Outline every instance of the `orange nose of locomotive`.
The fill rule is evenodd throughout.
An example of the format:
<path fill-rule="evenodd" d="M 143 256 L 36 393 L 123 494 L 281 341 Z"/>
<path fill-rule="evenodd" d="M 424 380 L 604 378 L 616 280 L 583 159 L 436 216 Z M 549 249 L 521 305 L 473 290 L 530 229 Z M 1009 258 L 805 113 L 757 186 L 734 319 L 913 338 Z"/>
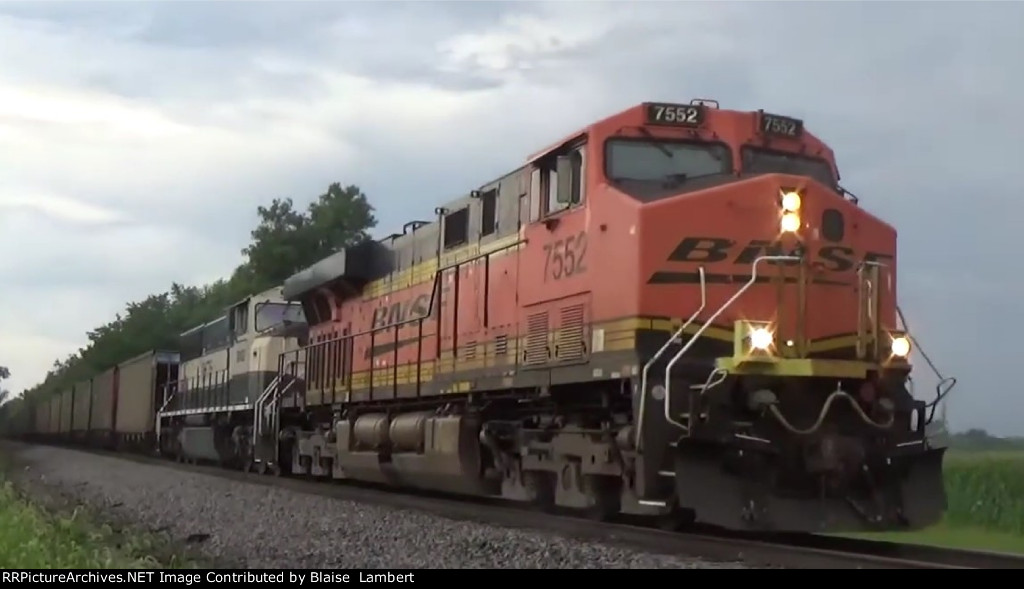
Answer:
<path fill-rule="evenodd" d="M 883 328 L 895 325 L 895 231 L 856 205 L 854 201 L 808 178 L 774 174 L 648 204 L 642 216 L 642 263 L 647 281 L 642 287 L 641 303 L 648 315 L 687 318 L 700 309 L 696 323 L 711 322 L 706 334 L 728 340 L 737 320 L 765 325 L 773 334 L 776 345 L 786 346 L 803 356 L 844 347 L 840 342 L 854 337 L 868 312 Z M 871 289 L 871 308 L 865 308 L 865 288 Z"/>

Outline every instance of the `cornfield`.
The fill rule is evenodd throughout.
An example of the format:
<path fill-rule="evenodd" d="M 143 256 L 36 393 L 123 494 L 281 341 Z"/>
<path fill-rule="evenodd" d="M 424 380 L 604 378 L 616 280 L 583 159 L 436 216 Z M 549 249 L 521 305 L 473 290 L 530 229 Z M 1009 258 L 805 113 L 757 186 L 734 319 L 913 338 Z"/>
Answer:
<path fill-rule="evenodd" d="M 1024 452 L 948 453 L 944 467 L 944 477 L 948 500 L 947 522 L 952 525 L 979 527 L 995 531 L 1024 535 Z"/>

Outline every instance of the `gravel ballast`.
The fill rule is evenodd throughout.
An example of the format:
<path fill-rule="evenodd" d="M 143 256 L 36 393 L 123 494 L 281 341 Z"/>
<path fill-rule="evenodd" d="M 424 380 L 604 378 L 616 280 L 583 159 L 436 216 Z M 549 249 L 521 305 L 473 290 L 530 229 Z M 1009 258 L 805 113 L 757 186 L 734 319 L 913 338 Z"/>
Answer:
<path fill-rule="evenodd" d="M 41 446 L 25 446 L 18 450 L 17 482 L 36 488 L 42 484 L 116 520 L 130 522 L 139 529 L 169 534 L 176 541 L 187 542 L 223 566 L 257 568 L 741 568 L 739 564 L 710 562 L 677 556 L 653 554 L 615 545 L 572 539 L 553 534 L 449 519 L 434 514 L 333 498 L 72 450 Z"/>

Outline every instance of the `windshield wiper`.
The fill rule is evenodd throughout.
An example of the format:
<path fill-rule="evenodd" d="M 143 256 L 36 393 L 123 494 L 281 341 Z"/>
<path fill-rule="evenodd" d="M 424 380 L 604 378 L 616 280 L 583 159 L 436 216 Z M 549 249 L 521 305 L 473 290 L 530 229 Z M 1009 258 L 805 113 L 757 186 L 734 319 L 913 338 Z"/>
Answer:
<path fill-rule="evenodd" d="M 674 154 L 661 143 L 644 127 L 638 127 L 639 132 L 650 140 L 649 144 L 655 147 L 670 159 L 674 158 Z"/>

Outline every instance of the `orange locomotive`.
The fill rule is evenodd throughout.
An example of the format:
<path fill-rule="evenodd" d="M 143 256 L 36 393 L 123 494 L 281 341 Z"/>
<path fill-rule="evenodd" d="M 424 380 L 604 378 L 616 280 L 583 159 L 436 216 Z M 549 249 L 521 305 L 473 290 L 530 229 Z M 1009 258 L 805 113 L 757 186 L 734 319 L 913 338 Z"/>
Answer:
<path fill-rule="evenodd" d="M 256 462 L 286 471 L 462 493 L 491 495 L 577 509 L 599 518 L 625 513 L 657 516 L 674 525 L 694 521 L 742 529 L 825 531 L 919 527 L 935 523 L 946 506 L 941 477 L 943 449 L 930 447 L 925 428 L 935 405 L 913 399 L 909 387 L 911 337 L 901 325 L 896 295 L 896 232 L 840 187 L 832 151 L 794 119 L 765 113 L 721 110 L 713 100 L 685 104 L 644 103 L 606 118 L 529 158 L 525 166 L 435 210 L 436 220 L 409 222 L 402 233 L 339 252 L 286 281 L 283 296 L 301 302 L 310 328 L 307 346 L 282 355 L 278 377 L 258 402 Z"/>

